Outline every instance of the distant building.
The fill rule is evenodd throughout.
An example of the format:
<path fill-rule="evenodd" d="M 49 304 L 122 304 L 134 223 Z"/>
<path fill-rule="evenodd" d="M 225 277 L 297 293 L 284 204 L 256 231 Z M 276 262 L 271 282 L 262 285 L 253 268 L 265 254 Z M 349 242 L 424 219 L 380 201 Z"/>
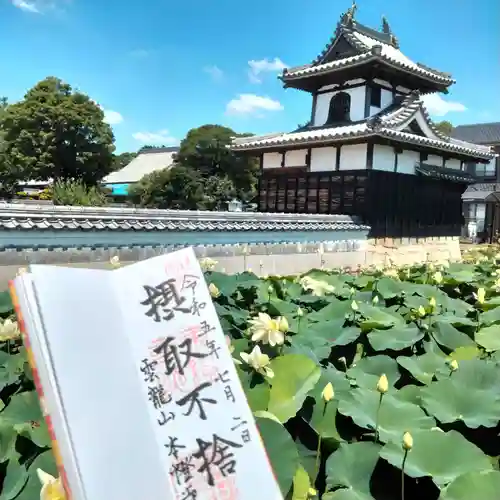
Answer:
<path fill-rule="evenodd" d="M 142 177 L 155 171 L 170 168 L 173 164 L 175 154 L 179 151 L 179 147 L 163 147 L 161 148 L 152 148 L 143 150 L 127 165 L 121 169 L 110 174 L 103 179 L 103 185 L 112 190 L 113 196 L 127 196 L 130 186 L 140 181 Z"/>
<path fill-rule="evenodd" d="M 485 240 L 490 241 L 496 233 L 500 232 L 500 157 L 498 156 L 487 163 L 481 163 L 467 162 L 466 171 L 476 176 L 476 183 L 469 186 L 462 196 L 465 222 L 465 229 L 471 224 L 476 227 L 479 238 Z M 497 154 L 500 154 L 500 122 L 462 125 L 453 128 L 452 136 L 456 139 L 482 145 L 491 146 Z"/>

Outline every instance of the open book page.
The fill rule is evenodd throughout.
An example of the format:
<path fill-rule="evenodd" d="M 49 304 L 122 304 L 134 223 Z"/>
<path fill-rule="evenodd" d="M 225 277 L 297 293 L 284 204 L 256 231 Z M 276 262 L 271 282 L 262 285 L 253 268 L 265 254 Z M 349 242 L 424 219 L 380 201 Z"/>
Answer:
<path fill-rule="evenodd" d="M 40 404 L 52 442 L 52 449 L 64 487 L 68 494 L 72 491 L 75 498 L 83 498 L 83 492 L 82 485 L 71 444 L 67 423 L 65 419 L 61 400 L 57 387 L 57 381 L 54 373 L 46 343 L 41 319 L 34 290 L 31 274 L 25 273 L 16 278 L 11 285 L 11 294 L 16 312 L 19 326 L 23 335 L 23 341 L 27 354 L 37 392 L 40 400 Z M 69 487 L 68 472 L 71 478 L 72 488 Z M 54 431 L 57 427 L 57 435 Z"/>
<path fill-rule="evenodd" d="M 41 266 L 32 266 L 30 269 L 43 322 L 42 328 L 52 367 L 57 376 L 57 388 L 62 404 L 63 418 L 67 423 L 69 437 L 75 456 L 77 471 L 71 473 L 65 464 L 74 500 L 107 500 L 170 499 L 167 477 L 162 468 L 154 430 L 150 423 L 147 406 L 143 402 L 141 380 L 137 374 L 127 336 L 131 330 L 124 323 L 113 283 L 113 271 Z M 81 477 L 82 488 L 73 488 L 75 475 Z"/>
<path fill-rule="evenodd" d="M 281 500 L 282 496 L 274 476 L 240 382 L 203 275 L 193 250 L 189 248 L 132 265 L 113 272 L 115 292 L 124 322 L 124 330 L 132 347 L 134 369 L 141 386 L 144 402 L 150 417 L 150 426 L 154 431 L 163 469 L 168 473 L 175 500 L 197 499 L 210 500 L 226 499 L 233 500 Z"/>

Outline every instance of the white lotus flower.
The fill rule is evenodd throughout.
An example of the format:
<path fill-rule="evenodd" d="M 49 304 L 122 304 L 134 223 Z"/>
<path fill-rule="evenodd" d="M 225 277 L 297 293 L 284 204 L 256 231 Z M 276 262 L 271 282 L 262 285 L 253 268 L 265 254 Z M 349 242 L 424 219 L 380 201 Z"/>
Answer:
<path fill-rule="evenodd" d="M 258 373 L 269 378 L 274 377 L 274 373 L 269 366 L 270 362 L 270 359 L 268 355 L 262 353 L 260 347 L 256 345 L 250 354 L 244 352 L 240 353 L 241 358 Z"/>
<path fill-rule="evenodd" d="M 252 341 L 257 342 L 261 342 L 264 344 L 269 344 L 272 346 L 284 344 L 285 334 L 288 330 L 288 323 L 285 317 L 279 317 L 273 320 L 267 313 L 259 313 L 257 317 L 249 321 L 251 337 Z"/>
<path fill-rule="evenodd" d="M 206 257 L 207 258 L 204 258 L 199 261 L 200 265 L 201 268 L 203 272 L 209 271 L 213 271 L 218 262 L 210 258 Z"/>
<path fill-rule="evenodd" d="M 60 478 L 56 478 L 41 469 L 37 469 L 37 474 L 42 486 L 40 493 L 40 500 L 66 500 L 65 492 Z"/>
<path fill-rule="evenodd" d="M 17 321 L 13 321 L 7 318 L 0 327 L 0 341 L 4 341 L 13 340 L 17 339 L 21 337 L 21 333 L 19 329 Z"/>
<path fill-rule="evenodd" d="M 306 277 L 301 278 L 299 282 L 303 289 L 307 291 L 311 291 L 312 295 L 317 296 L 323 296 L 329 293 L 333 293 L 335 291 L 335 287 L 322 280 L 316 280 L 308 276 L 304 276 Z"/>

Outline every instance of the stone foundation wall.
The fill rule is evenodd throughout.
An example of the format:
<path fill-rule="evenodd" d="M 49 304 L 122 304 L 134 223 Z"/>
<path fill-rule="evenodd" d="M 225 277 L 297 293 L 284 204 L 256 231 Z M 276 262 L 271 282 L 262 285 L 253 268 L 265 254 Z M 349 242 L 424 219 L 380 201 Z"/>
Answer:
<path fill-rule="evenodd" d="M 299 274 L 314 268 L 352 268 L 376 265 L 384 266 L 395 265 L 399 266 L 429 261 L 437 263 L 445 261 L 457 261 L 461 258 L 458 238 L 436 238 L 410 242 L 369 241 L 365 243 L 350 241 L 301 244 L 195 246 L 195 251 L 199 258 L 210 257 L 218 262 L 216 269 L 229 273 L 236 273 L 250 270 L 259 275 L 277 274 L 282 275 Z M 0 290 L 6 288 L 8 280 L 13 278 L 19 268 L 34 264 L 68 265 L 77 267 L 110 268 L 109 260 L 117 255 L 124 266 L 129 264 L 175 250 L 180 246 L 172 246 L 161 248 L 144 247 L 140 248 L 75 249 L 19 251 L 11 250 L 0 252 Z"/>

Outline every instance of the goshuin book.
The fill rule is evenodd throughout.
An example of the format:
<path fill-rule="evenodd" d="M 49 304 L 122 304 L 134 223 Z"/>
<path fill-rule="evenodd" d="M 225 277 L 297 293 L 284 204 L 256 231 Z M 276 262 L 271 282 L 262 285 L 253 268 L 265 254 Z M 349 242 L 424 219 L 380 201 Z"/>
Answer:
<path fill-rule="evenodd" d="M 33 265 L 11 283 L 11 291 L 28 352 L 41 402 L 54 443 L 53 449 L 68 498 L 75 500 L 253 500 L 283 500 L 242 388 L 202 272 L 192 248 L 188 248 L 114 270 L 102 270 Z"/>

